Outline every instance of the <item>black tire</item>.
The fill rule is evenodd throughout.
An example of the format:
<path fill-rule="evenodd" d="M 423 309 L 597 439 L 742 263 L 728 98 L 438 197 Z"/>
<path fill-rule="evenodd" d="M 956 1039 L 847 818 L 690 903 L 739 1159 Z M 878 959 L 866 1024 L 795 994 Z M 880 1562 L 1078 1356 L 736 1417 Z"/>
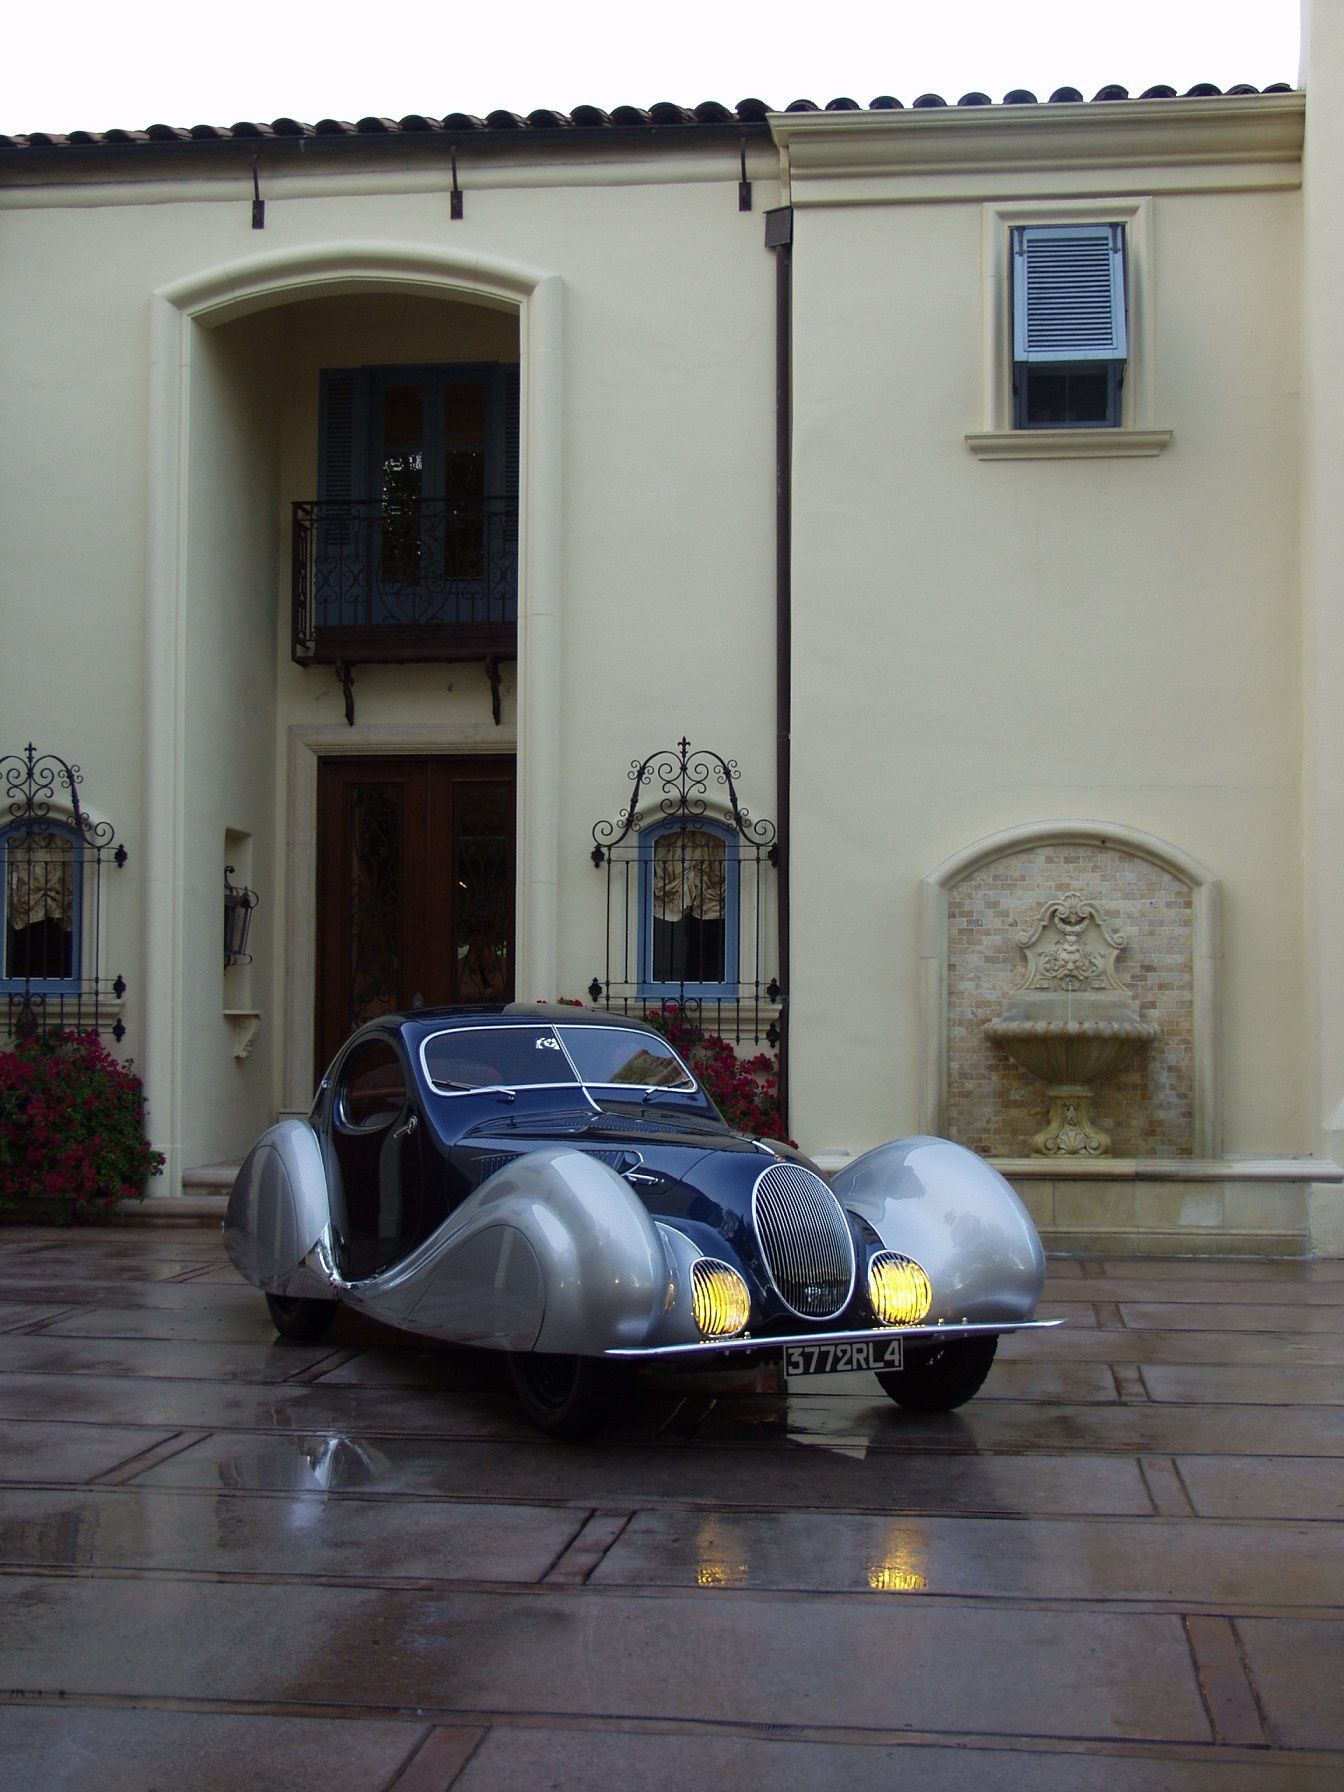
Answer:
<path fill-rule="evenodd" d="M 308 1343 L 319 1342 L 329 1331 L 339 1307 L 338 1301 L 303 1297 L 285 1297 L 267 1293 L 265 1297 L 274 1327 L 281 1338 L 290 1341 Z"/>
<path fill-rule="evenodd" d="M 947 1412 L 965 1404 L 980 1390 L 992 1366 L 998 1343 L 998 1334 L 981 1334 L 952 1339 L 925 1349 L 906 1348 L 905 1365 L 901 1370 L 877 1371 L 876 1376 L 885 1393 L 900 1406 L 909 1410 L 927 1413 Z"/>
<path fill-rule="evenodd" d="M 509 1357 L 509 1370 L 517 1398 L 531 1422 L 547 1434 L 566 1439 L 581 1439 L 598 1430 L 609 1417 L 620 1380 L 615 1365 L 598 1358 L 534 1353 L 512 1353 Z"/>

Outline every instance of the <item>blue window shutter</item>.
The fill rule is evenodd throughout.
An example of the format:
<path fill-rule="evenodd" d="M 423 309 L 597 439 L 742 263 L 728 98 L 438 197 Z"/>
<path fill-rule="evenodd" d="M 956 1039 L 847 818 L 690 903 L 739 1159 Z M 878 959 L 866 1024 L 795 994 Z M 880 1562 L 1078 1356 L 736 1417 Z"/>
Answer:
<path fill-rule="evenodd" d="M 503 463 L 503 490 L 506 496 L 516 501 L 519 490 L 520 427 L 520 370 L 518 364 L 505 364 L 499 369 L 503 403 L 502 445 Z"/>
<path fill-rule="evenodd" d="M 344 501 L 365 496 L 366 460 L 367 375 L 361 369 L 323 369 L 320 376 L 318 492 L 322 499 Z"/>
<path fill-rule="evenodd" d="M 1064 363 L 1125 360 L 1127 353 L 1123 224 L 1080 224 L 1018 227 L 1012 232 L 1014 360 L 1020 363 Z"/>

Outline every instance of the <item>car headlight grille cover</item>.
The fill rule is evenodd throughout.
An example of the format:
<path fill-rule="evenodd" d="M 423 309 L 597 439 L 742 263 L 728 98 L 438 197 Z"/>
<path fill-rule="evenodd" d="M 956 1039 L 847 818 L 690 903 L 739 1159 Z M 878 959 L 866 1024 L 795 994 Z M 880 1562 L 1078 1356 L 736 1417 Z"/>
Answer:
<path fill-rule="evenodd" d="M 830 1319 L 844 1308 L 852 1295 L 855 1266 L 853 1238 L 842 1207 L 818 1175 L 793 1163 L 775 1163 L 758 1178 L 753 1194 L 753 1220 L 764 1263 L 774 1288 L 793 1312 L 807 1319 Z"/>
<path fill-rule="evenodd" d="M 731 1336 L 744 1330 L 750 1315 L 750 1293 L 742 1276 L 728 1264 L 716 1259 L 700 1258 L 692 1266 L 692 1314 L 703 1337 Z"/>
<path fill-rule="evenodd" d="M 868 1269 L 869 1298 L 875 1315 L 882 1324 L 911 1325 L 919 1323 L 929 1312 L 932 1302 L 932 1290 L 928 1276 L 916 1261 L 897 1253 L 877 1252 L 870 1261 Z"/>

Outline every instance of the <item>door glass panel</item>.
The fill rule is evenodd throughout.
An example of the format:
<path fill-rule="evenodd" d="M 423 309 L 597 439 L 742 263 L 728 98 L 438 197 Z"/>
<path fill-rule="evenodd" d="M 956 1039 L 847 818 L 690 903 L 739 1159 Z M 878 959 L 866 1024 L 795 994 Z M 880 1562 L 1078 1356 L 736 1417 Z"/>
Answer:
<path fill-rule="evenodd" d="M 445 501 L 444 571 L 446 578 L 479 580 L 484 572 L 484 526 L 483 507 L 486 494 L 486 454 L 487 413 L 486 390 L 484 382 L 453 382 L 443 386 L 443 497 Z"/>
<path fill-rule="evenodd" d="M 340 1116 L 346 1126 L 361 1129 L 384 1128 L 397 1118 L 404 1104 L 406 1095 L 404 1076 L 399 1058 L 394 1048 L 385 1041 L 376 1040 L 357 1049 L 347 1060 L 342 1080 Z"/>
<path fill-rule="evenodd" d="M 458 782 L 455 791 L 455 945 L 457 961 L 456 998 L 463 1002 L 504 1000 L 508 984 L 508 947 L 512 918 L 510 863 L 513 821 L 512 786 L 503 782 Z"/>
<path fill-rule="evenodd" d="M 382 510 L 381 568 L 383 580 L 396 583 L 412 582 L 419 577 L 420 555 L 419 503 L 422 496 L 424 472 L 424 394 L 420 384 L 388 384 L 383 392 L 381 457 L 378 475 Z"/>
<path fill-rule="evenodd" d="M 399 1006 L 402 945 L 401 934 L 403 827 L 401 791 L 394 786 L 356 784 L 351 791 L 349 891 L 351 922 L 351 1006 L 350 1029 Z"/>

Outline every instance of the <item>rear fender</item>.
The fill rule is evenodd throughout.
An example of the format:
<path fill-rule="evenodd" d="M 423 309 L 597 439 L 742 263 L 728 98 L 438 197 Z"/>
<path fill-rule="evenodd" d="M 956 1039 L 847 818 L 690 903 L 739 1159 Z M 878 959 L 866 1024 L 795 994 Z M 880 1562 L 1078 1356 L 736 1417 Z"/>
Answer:
<path fill-rule="evenodd" d="M 333 1290 L 330 1278 L 309 1259 L 330 1224 L 330 1204 L 325 1169 L 317 1136 L 305 1119 L 285 1119 L 262 1135 L 244 1160 L 231 1191 L 224 1222 L 224 1243 L 229 1257 L 244 1279 L 265 1290 L 292 1296 L 331 1297 Z"/>
<path fill-rule="evenodd" d="M 934 1292 L 929 1321 L 1018 1321 L 1031 1317 L 1044 1282 L 1044 1255 L 1034 1224 L 1015 1191 L 989 1164 L 962 1146 L 940 1138 L 915 1136 L 876 1147 L 835 1173 L 830 1183 L 842 1206 L 868 1223 L 889 1250 L 913 1257 L 927 1272 Z"/>

